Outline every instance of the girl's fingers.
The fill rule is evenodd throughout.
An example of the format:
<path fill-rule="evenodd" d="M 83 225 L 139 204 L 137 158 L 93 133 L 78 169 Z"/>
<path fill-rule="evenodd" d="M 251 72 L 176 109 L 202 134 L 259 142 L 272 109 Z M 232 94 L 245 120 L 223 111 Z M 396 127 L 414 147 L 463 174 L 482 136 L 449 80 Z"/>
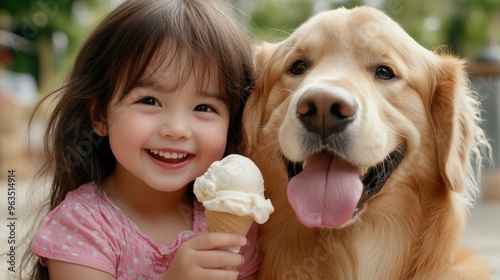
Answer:
<path fill-rule="evenodd" d="M 190 247 L 195 250 L 210 250 L 223 247 L 240 247 L 245 245 L 247 241 L 245 237 L 241 235 L 237 234 L 224 233 L 218 232 L 205 232 L 197 237 L 190 240 Z"/>
<path fill-rule="evenodd" d="M 225 280 L 236 280 L 238 276 L 238 272 L 236 270 L 218 269 L 208 269 L 203 275 L 204 278 L 212 279 Z"/>
<path fill-rule="evenodd" d="M 244 261 L 244 257 L 236 253 L 232 253 L 227 251 L 219 250 L 214 250 L 210 251 L 204 251 L 200 252 L 197 257 L 199 265 L 204 268 L 211 269 L 221 268 L 236 267 L 242 265 Z"/>
<path fill-rule="evenodd" d="M 235 280 L 240 274 L 236 270 L 227 268 L 206 268 L 194 265 L 178 268 L 177 269 L 171 266 L 164 275 L 164 279 L 198 279 Z"/>

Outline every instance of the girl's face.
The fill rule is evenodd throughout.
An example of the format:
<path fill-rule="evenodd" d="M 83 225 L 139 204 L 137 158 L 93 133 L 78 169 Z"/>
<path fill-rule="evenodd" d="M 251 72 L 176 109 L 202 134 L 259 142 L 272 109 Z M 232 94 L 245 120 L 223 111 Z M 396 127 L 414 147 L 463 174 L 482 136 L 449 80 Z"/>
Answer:
<path fill-rule="evenodd" d="M 184 187 L 207 170 L 211 163 L 222 158 L 226 145 L 229 122 L 229 109 L 220 98 L 218 79 L 217 75 L 211 75 L 211 79 L 206 79 L 203 88 L 197 84 L 197 75 L 191 73 L 185 83 L 178 84 L 176 80 L 180 72 L 176 65 L 183 65 L 181 59 L 174 65 L 151 65 L 145 74 L 141 84 L 133 89 L 120 101 L 115 96 L 108 109 L 108 120 L 107 131 L 112 151 L 117 161 L 115 176 L 122 176 L 128 182 L 139 180 L 155 190 L 166 192 L 176 191 Z"/>

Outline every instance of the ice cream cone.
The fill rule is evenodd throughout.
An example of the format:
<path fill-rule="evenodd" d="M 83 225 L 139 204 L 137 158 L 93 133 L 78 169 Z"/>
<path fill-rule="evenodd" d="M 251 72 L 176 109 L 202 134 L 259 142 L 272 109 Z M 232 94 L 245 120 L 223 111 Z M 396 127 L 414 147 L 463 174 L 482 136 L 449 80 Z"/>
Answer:
<path fill-rule="evenodd" d="M 224 212 L 218 212 L 205 209 L 205 215 L 207 223 L 207 228 L 209 232 L 216 232 L 237 233 L 245 236 L 251 227 L 254 220 L 252 216 L 240 216 Z"/>

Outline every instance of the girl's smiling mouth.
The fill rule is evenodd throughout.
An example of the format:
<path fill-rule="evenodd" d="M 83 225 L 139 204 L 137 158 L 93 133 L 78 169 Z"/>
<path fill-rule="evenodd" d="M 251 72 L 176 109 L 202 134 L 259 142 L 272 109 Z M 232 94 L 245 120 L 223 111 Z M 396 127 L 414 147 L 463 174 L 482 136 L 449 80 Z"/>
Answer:
<path fill-rule="evenodd" d="M 174 164 L 177 167 L 181 167 L 177 165 L 181 164 L 184 165 L 183 163 L 187 164 L 190 158 L 191 158 L 191 154 L 184 152 L 175 152 L 171 151 L 171 152 L 161 150 L 153 149 L 146 149 L 147 152 L 151 158 L 155 160 L 155 163 L 160 164 L 161 167 L 167 167 L 172 168 Z"/>

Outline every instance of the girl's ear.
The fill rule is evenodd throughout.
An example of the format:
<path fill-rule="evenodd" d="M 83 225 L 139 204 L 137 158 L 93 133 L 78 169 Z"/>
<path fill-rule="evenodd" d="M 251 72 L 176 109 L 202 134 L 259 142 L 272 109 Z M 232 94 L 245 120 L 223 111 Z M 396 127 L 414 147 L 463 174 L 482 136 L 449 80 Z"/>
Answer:
<path fill-rule="evenodd" d="M 92 101 L 90 104 L 89 109 L 92 126 L 93 131 L 98 135 L 102 137 L 104 137 L 109 135 L 108 125 L 106 119 L 104 118 L 102 113 L 97 111 L 96 108 L 96 101 Z"/>

